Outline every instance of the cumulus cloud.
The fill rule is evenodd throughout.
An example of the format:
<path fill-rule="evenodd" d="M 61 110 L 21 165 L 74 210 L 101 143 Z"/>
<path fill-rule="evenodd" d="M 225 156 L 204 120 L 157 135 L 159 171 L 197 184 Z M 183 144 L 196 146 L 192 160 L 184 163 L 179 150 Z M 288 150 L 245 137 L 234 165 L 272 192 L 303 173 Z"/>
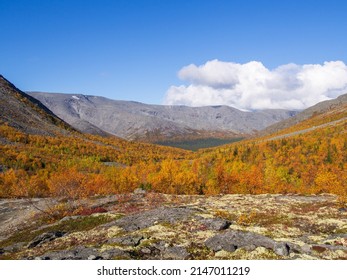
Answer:
<path fill-rule="evenodd" d="M 187 83 L 186 85 L 172 86 L 167 91 L 164 103 L 168 105 L 181 105 L 196 106 L 219 105 L 227 105 L 244 110 L 271 109 L 303 109 L 313 105 L 321 101 L 330 99 L 347 92 L 347 65 L 341 61 L 324 62 L 323 64 L 307 64 L 303 65 L 291 64 L 282 65 L 272 70 L 265 67 L 261 62 L 253 61 L 243 64 L 213 60 L 207 62 L 203 65 L 197 66 L 193 64 L 183 67 L 178 74 L 179 78 Z"/>

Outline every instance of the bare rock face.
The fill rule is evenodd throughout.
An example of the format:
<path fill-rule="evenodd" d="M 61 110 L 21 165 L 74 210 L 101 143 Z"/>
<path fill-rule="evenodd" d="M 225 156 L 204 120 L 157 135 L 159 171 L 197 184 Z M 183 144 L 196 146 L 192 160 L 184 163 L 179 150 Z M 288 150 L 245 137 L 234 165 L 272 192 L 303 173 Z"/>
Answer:
<path fill-rule="evenodd" d="M 239 248 L 244 248 L 250 250 L 252 250 L 258 247 L 262 247 L 273 250 L 277 254 L 283 256 L 287 256 L 289 253 L 289 246 L 283 243 L 278 243 L 273 240 L 272 239 L 256 233 L 231 230 L 214 236 L 205 241 L 205 245 L 212 250 L 215 251 L 225 250 L 226 251 L 233 252 Z"/>
<path fill-rule="evenodd" d="M 293 116 L 297 112 L 285 110 L 266 110 L 250 112 L 246 112 L 227 106 L 213 106 L 199 107 L 177 106 L 150 105 L 137 102 L 111 100 L 106 98 L 94 96 L 88 96 L 80 94 L 67 94 L 35 92 L 27 93 L 39 100 L 58 116 L 77 129 L 83 132 L 102 134 L 106 132 L 126 139 L 133 140 L 137 139 L 142 140 L 158 141 L 172 138 L 197 137 L 209 136 L 219 134 L 223 134 L 229 137 L 244 135 L 249 135 L 270 125 Z"/>
<path fill-rule="evenodd" d="M 196 212 L 192 209 L 188 208 L 172 208 L 163 207 L 156 209 L 145 212 L 127 216 L 107 225 L 108 227 L 113 226 L 118 226 L 129 232 L 134 231 L 152 226 L 156 224 L 166 222 L 170 223 L 174 223 L 180 220 L 186 219 L 190 216 Z"/>

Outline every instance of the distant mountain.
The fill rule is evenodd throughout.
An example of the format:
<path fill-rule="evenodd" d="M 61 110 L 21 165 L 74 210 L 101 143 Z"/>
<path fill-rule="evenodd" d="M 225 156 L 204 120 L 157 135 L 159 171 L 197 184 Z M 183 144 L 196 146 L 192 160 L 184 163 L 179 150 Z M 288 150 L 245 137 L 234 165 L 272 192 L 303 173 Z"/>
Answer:
<path fill-rule="evenodd" d="M 168 139 L 172 140 L 189 138 L 226 137 L 233 137 L 251 134 L 268 126 L 276 122 L 286 119 L 295 115 L 296 111 L 278 110 L 267 110 L 252 112 L 246 112 L 227 106 L 214 106 L 198 107 L 176 106 L 150 105 L 137 102 L 125 101 L 117 101 L 101 97 L 78 94 L 69 94 L 34 92 L 27 92 L 33 97 L 39 100 L 53 112 L 58 116 L 77 129 L 83 132 L 99 134 L 105 132 L 130 140 L 145 140 L 154 142 Z"/>
<path fill-rule="evenodd" d="M 344 113 L 347 114 L 347 94 L 344 94 L 335 99 L 330 100 L 321 102 L 317 104 L 302 111 L 291 118 L 282 121 L 274 124 L 261 131 L 259 135 L 269 135 L 294 126 L 302 126 L 306 120 L 306 122 L 311 121 L 306 126 L 308 127 L 319 124 L 325 123 L 330 121 L 339 119 L 345 115 L 340 113 Z M 332 119 L 332 115 L 335 117 Z"/>
<path fill-rule="evenodd" d="M 0 124 L 5 123 L 23 132 L 31 134 L 50 135 L 54 135 L 58 133 L 68 133 L 68 130 L 74 130 L 72 127 L 59 118 L 51 111 L 39 101 L 18 89 L 11 83 L 2 76 L 0 74 Z"/>

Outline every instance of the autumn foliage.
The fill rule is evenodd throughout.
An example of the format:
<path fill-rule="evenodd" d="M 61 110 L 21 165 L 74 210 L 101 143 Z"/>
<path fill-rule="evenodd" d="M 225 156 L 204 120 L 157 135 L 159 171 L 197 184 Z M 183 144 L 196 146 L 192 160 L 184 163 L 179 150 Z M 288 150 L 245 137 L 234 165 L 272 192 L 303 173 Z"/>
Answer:
<path fill-rule="evenodd" d="M 76 199 L 81 197 L 132 192 L 137 188 L 143 188 L 152 192 L 175 194 L 203 194 L 207 195 L 240 193 L 244 194 L 285 193 L 310 194 L 331 193 L 347 198 L 347 121 L 342 121 L 333 126 L 327 126 L 301 134 L 274 140 L 263 138 L 244 141 L 216 148 L 201 150 L 195 153 L 178 149 L 142 143 L 130 142 L 111 137 L 105 138 L 87 135 L 58 136 L 56 137 L 28 135 L 6 125 L 0 125 L 0 197 L 62 196 Z"/>

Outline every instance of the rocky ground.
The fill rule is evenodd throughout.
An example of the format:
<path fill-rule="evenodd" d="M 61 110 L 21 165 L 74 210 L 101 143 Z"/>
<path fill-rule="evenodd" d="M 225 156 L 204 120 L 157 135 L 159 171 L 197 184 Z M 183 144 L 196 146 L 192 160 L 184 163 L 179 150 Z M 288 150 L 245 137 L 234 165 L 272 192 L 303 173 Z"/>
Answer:
<path fill-rule="evenodd" d="M 178 196 L 149 193 L 138 190 L 133 194 L 91 198 L 79 201 L 61 201 L 49 199 L 15 200 L 0 200 L 0 259 L 347 259 L 347 210 L 338 205 L 335 196 L 328 195 L 310 196 L 284 195 L 247 195 L 199 196 Z"/>

